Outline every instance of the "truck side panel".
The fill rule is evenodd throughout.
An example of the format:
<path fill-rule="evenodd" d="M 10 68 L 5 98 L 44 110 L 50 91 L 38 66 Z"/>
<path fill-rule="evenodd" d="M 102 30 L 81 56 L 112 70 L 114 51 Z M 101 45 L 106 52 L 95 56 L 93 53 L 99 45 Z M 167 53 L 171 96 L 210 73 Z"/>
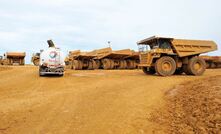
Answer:
<path fill-rule="evenodd" d="M 210 52 L 216 50 L 217 50 L 217 46 L 215 42 L 211 41 L 192 40 L 185 40 L 179 39 L 175 39 L 171 41 L 172 44 L 175 49 L 176 53 L 180 56 L 178 57 L 182 57 L 194 55 L 198 55 L 204 53 Z"/>

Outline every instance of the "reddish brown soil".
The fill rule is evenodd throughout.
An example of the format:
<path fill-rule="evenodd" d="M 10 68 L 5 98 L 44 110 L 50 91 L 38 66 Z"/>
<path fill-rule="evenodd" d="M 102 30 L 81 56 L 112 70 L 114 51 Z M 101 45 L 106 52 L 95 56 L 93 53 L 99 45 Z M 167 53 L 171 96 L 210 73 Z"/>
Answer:
<path fill-rule="evenodd" d="M 165 106 L 153 112 L 149 120 L 158 124 L 158 128 L 155 129 L 156 132 L 175 133 L 181 133 L 179 134 L 188 133 L 194 133 L 205 134 L 209 133 L 214 134 L 221 134 L 221 76 L 216 76 L 196 81 L 189 82 L 179 85 L 165 93 Z"/>
<path fill-rule="evenodd" d="M 140 70 L 96 70 L 82 71 L 66 70 L 64 77 L 38 77 L 38 67 L 26 66 L 15 66 L 8 70 L 0 71 L 0 134 L 147 134 L 157 132 L 155 128 L 162 129 L 162 127 L 151 121 L 147 120 L 147 117 L 154 109 L 163 107 L 166 101 L 163 99 L 166 92 L 173 87 L 187 81 L 195 81 L 204 78 L 209 78 L 217 75 L 221 75 L 221 69 L 207 70 L 203 76 L 195 76 L 177 75 L 169 77 L 162 77 L 150 75 L 146 75 Z M 179 90 L 172 90 L 166 94 L 168 96 L 179 95 Z M 175 99 L 176 103 L 180 105 L 182 99 L 179 101 Z M 172 129 L 179 130 L 174 127 L 168 127 Z M 216 98 L 214 101 L 218 101 Z"/>

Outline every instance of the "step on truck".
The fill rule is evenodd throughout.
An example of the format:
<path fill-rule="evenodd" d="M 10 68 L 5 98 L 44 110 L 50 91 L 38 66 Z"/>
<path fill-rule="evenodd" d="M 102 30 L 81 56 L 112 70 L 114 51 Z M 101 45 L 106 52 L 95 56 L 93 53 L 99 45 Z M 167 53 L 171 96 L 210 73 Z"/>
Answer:
<path fill-rule="evenodd" d="M 179 39 L 164 37 L 154 36 L 137 42 L 139 48 L 140 56 L 140 62 L 139 67 L 141 67 L 144 73 L 147 74 L 153 74 L 157 73 L 158 75 L 165 76 L 169 76 L 175 74 L 182 74 L 183 72 L 188 75 L 202 75 L 205 71 L 206 67 L 206 63 L 205 60 L 199 57 L 200 54 L 209 52 L 217 50 L 217 46 L 215 42 L 211 41 L 203 40 L 193 40 Z"/>
<path fill-rule="evenodd" d="M 65 66 L 63 53 L 61 51 L 59 48 L 56 48 L 52 40 L 48 40 L 49 48 L 46 50 L 42 50 L 40 54 L 40 58 L 39 71 L 39 75 L 41 76 L 49 74 L 56 75 L 58 75 L 63 76 L 64 72 L 64 66 Z"/>

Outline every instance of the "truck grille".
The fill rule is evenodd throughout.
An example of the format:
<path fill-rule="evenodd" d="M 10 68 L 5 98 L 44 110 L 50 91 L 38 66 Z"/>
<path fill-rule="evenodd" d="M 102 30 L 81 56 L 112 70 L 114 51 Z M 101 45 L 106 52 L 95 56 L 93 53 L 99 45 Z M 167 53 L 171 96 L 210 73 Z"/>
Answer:
<path fill-rule="evenodd" d="M 147 60 L 148 56 L 147 54 L 140 54 L 140 63 L 143 64 L 147 64 Z"/>

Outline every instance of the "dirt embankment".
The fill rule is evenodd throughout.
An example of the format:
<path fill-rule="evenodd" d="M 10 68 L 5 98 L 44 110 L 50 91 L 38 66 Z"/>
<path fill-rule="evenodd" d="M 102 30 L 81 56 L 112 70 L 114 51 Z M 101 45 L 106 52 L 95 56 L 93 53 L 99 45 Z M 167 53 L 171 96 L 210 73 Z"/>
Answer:
<path fill-rule="evenodd" d="M 154 130 L 163 132 L 168 133 L 197 133 L 204 134 L 208 133 L 221 134 L 221 76 L 220 76 L 216 76 L 196 81 L 188 82 L 178 86 L 172 89 L 165 93 L 165 100 L 166 102 L 164 107 L 155 111 L 151 113 L 149 120 L 154 123 L 158 124 L 158 129 Z"/>

